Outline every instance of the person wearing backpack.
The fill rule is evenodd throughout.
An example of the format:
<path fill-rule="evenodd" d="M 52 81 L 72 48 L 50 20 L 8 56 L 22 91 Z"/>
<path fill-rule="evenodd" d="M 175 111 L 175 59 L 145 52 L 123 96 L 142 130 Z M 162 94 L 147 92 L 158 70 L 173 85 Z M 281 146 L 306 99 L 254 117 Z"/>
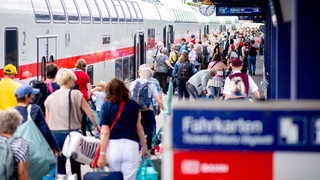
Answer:
<path fill-rule="evenodd" d="M 241 68 L 242 70 L 243 63 L 240 59 L 236 58 L 231 61 L 232 73 L 231 75 L 227 77 L 225 81 L 223 93 L 225 97 L 225 100 L 232 99 L 241 99 L 245 98 L 249 96 L 249 93 L 253 93 L 255 98 L 259 100 L 260 96 L 259 89 L 253 80 L 249 75 L 241 73 Z"/>
<path fill-rule="evenodd" d="M 255 76 L 256 65 L 256 61 L 257 51 L 255 45 L 255 40 L 252 39 L 250 43 L 250 45 L 248 55 L 248 67 L 249 75 L 251 75 Z"/>
<path fill-rule="evenodd" d="M 32 104 L 31 111 L 30 115 L 32 119 L 44 137 L 55 154 L 59 154 L 61 150 L 58 144 L 56 139 L 53 135 L 47 124 L 43 113 L 40 107 L 41 106 L 35 105 L 37 104 Z M 32 88 L 30 85 L 20 85 L 22 86 L 18 87 L 15 93 L 18 103 L 18 105 L 14 109 L 18 110 L 23 119 L 22 123 L 26 122 L 28 119 L 28 113 L 27 109 L 28 107 L 32 102 L 32 99 L 34 95 L 39 94 L 39 89 Z"/>
<path fill-rule="evenodd" d="M 152 76 L 152 71 L 148 66 L 142 65 L 139 68 L 139 78 L 132 82 L 129 89 L 130 89 L 130 95 L 131 99 L 135 101 L 139 104 L 141 113 L 141 122 L 144 129 L 144 131 L 147 136 L 147 144 L 149 151 L 152 147 L 152 142 L 154 127 L 156 124 L 154 113 L 155 109 L 153 109 L 152 97 L 153 99 L 153 96 L 158 104 L 158 108 L 160 109 L 164 109 L 164 106 L 162 101 L 161 94 L 157 91 L 157 87 L 152 83 L 150 83 L 150 80 Z"/>
<path fill-rule="evenodd" d="M 32 87 L 40 90 L 40 92 L 38 94 L 34 95 L 32 103 L 37 105 L 40 106 L 41 109 L 44 115 L 45 115 L 45 108 L 44 103 L 48 96 L 61 87 L 55 82 L 55 77 L 57 73 L 58 69 L 58 66 L 53 63 L 52 63 L 46 66 L 46 79 L 45 81 L 33 80 L 29 83 Z"/>
<path fill-rule="evenodd" d="M 193 74 L 194 74 L 193 69 L 194 69 L 193 65 L 189 60 L 187 51 L 184 51 L 181 55 L 177 63 L 175 64 L 173 73 L 176 80 L 177 80 L 178 96 L 179 100 L 182 100 L 184 96 L 185 100 L 188 100 L 190 95 L 186 88 L 186 83 Z"/>
<path fill-rule="evenodd" d="M 22 121 L 22 118 L 18 111 L 14 109 L 9 109 L 0 112 L 0 171 L 0 180 L 25 180 L 29 179 L 28 167 L 29 157 L 29 147 L 28 143 L 25 139 L 13 136 L 13 135 Z"/>

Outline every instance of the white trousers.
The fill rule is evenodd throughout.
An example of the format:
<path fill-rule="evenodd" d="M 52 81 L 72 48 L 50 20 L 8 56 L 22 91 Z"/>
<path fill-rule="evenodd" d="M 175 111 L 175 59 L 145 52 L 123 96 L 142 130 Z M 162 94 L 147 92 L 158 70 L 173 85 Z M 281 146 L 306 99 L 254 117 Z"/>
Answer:
<path fill-rule="evenodd" d="M 137 172 L 139 160 L 139 144 L 135 141 L 130 140 L 126 139 L 118 139 L 116 140 L 110 140 L 108 145 L 106 155 L 107 153 L 107 162 L 111 171 L 121 171 L 123 174 L 124 180 L 135 180 Z"/>

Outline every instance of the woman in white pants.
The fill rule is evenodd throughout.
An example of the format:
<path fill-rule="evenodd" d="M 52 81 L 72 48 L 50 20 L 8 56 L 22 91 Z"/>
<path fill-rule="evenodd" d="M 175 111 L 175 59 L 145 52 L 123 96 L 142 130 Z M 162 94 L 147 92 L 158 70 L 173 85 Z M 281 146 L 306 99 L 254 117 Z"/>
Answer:
<path fill-rule="evenodd" d="M 110 171 L 121 171 L 123 174 L 124 180 L 132 180 L 136 179 L 136 175 L 139 162 L 139 141 L 142 148 L 142 155 L 144 156 L 148 155 L 151 156 L 147 148 L 145 135 L 141 123 L 140 106 L 134 101 L 129 99 L 129 91 L 125 84 L 120 80 L 115 78 L 109 82 L 106 87 L 106 100 L 101 109 L 101 136 L 100 134 L 101 143 L 100 156 L 98 162 L 98 167 L 103 167 L 108 164 Z M 122 112 L 115 124 L 113 125 L 121 104 L 123 101 L 124 104 Z M 111 131 L 109 130 L 113 126 Z"/>

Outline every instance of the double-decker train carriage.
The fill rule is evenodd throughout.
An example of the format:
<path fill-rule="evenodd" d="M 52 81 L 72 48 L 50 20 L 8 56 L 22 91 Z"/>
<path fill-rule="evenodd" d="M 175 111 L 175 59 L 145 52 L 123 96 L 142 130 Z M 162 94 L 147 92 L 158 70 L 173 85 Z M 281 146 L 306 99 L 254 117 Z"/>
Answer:
<path fill-rule="evenodd" d="M 46 64 L 52 62 L 56 63 L 60 67 L 73 68 L 78 58 L 83 58 L 87 61 L 88 67 L 87 71 L 93 83 L 102 80 L 108 80 L 115 76 L 128 82 L 136 78 L 139 65 L 143 63 L 152 64 L 157 41 L 163 41 L 167 47 L 172 43 L 178 43 L 181 37 L 189 37 L 194 33 L 199 39 L 204 33 L 215 32 L 231 28 L 237 23 L 237 18 L 207 17 L 202 16 L 196 9 L 186 5 L 166 5 L 138 0 L 16 0 L 0 0 L 0 41 L 1 45 L 0 52 L 0 72 L 6 64 L 11 63 L 18 67 L 17 80 L 26 81 L 36 78 L 40 79 L 44 77 Z"/>

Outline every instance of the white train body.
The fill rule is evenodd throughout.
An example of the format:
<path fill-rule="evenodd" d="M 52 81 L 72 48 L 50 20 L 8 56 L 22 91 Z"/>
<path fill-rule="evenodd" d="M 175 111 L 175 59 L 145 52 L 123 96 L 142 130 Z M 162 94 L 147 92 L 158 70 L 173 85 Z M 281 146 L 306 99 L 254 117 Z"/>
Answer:
<path fill-rule="evenodd" d="M 2 45 L 0 49 L 0 71 L 2 72 L 4 66 L 9 63 L 17 65 L 18 69 L 17 79 L 25 83 L 31 79 L 44 77 L 46 63 L 54 62 L 60 67 L 73 68 L 78 58 L 84 58 L 88 64 L 88 73 L 93 83 L 102 80 L 108 80 L 116 76 L 126 81 L 131 81 L 136 77 L 137 67 L 142 63 L 152 64 L 156 41 L 165 41 L 166 46 L 171 43 L 178 43 L 181 37 L 189 38 L 191 34 L 195 34 L 198 39 L 203 33 L 216 32 L 226 27 L 225 20 L 217 17 L 206 18 L 190 7 L 182 5 L 174 7 L 134 0 L 130 1 L 126 0 L 0 0 L 0 41 Z M 237 18 L 231 18 L 233 22 L 226 24 L 230 26 L 237 22 Z"/>

